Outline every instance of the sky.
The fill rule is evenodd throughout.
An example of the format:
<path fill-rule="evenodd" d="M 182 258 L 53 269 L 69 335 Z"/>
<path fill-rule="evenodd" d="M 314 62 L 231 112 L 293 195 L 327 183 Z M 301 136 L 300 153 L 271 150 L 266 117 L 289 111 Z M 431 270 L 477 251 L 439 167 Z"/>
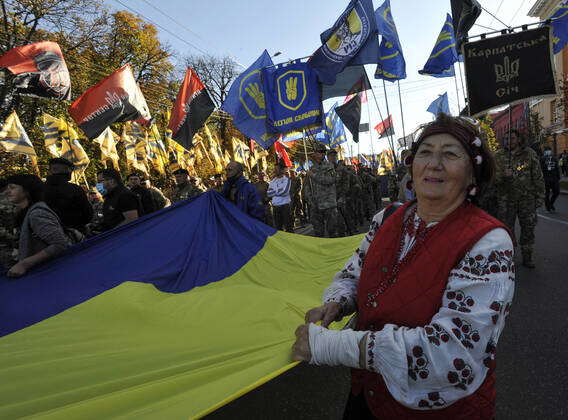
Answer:
<path fill-rule="evenodd" d="M 320 33 L 330 27 L 348 4 L 348 0 L 290 0 L 282 1 L 260 0 L 209 0 L 205 1 L 185 0 L 105 0 L 112 10 L 128 10 L 157 25 L 161 40 L 170 44 L 175 51 L 173 62 L 181 61 L 184 56 L 206 54 L 231 57 L 245 69 L 266 49 L 272 55 L 277 52 L 282 53 L 273 59 L 276 63 L 311 55 L 320 45 Z M 451 113 L 458 113 L 458 103 L 463 107 L 464 101 L 461 81 L 458 77 L 458 90 L 453 78 L 439 79 L 419 75 L 417 71 L 424 66 L 443 25 L 447 13 L 451 13 L 450 0 L 391 0 L 391 7 L 406 61 L 408 78 L 400 82 L 405 134 L 412 132 L 421 124 L 432 120 L 433 115 L 426 111 L 430 103 L 440 95 L 448 91 Z M 497 17 L 502 23 L 484 11 L 476 23 L 497 30 L 503 29 L 505 25 L 514 26 L 537 21 L 526 15 L 537 0 L 478 0 L 482 6 Z M 396 138 L 403 137 L 403 125 L 397 83 L 386 82 L 388 105 L 394 121 Z M 349 141 L 348 151 L 353 145 L 353 154 L 378 152 L 388 147 L 386 139 L 378 139 L 375 131 L 360 134 L 359 146 Z M 387 115 L 383 81 L 373 79 L 375 66 L 367 65 L 367 71 L 383 118 Z M 369 94 L 370 101 L 363 105 L 361 123 L 369 122 L 372 128 L 381 121 L 373 96 Z M 469 36 L 489 31 L 476 25 Z M 384 0 L 373 0 L 374 8 L 378 8 Z M 332 103 L 325 102 L 324 108 L 330 108 Z"/>

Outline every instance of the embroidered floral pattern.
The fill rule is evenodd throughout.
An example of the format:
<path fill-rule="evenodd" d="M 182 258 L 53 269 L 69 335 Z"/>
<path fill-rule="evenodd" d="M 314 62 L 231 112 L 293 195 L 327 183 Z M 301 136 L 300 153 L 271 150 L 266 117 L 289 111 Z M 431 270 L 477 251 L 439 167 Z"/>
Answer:
<path fill-rule="evenodd" d="M 367 343 L 367 364 L 368 370 L 373 371 L 371 372 L 376 372 L 374 365 L 374 348 L 376 340 L 376 336 L 374 332 L 370 332 L 368 336 Z"/>
<path fill-rule="evenodd" d="M 468 385 L 470 385 L 474 380 L 474 375 L 471 366 L 465 363 L 463 359 L 457 358 L 453 360 L 453 365 L 456 370 L 449 370 L 447 377 L 449 382 L 459 389 L 466 390 Z"/>
<path fill-rule="evenodd" d="M 460 341 L 466 348 L 473 349 L 475 343 L 479 342 L 480 338 L 479 332 L 471 327 L 471 324 L 464 320 L 459 318 L 452 318 L 452 323 L 456 326 L 452 330 L 453 333 Z"/>
<path fill-rule="evenodd" d="M 421 408 L 428 408 L 441 407 L 445 405 L 446 405 L 446 401 L 439 396 L 441 395 L 437 392 L 429 392 L 426 397 L 428 399 L 423 399 L 419 401 L 418 406 Z"/>
<path fill-rule="evenodd" d="M 435 323 L 424 327 L 429 342 L 437 346 L 440 346 L 441 342 L 447 343 L 450 339 L 449 334 L 439 325 Z"/>
<path fill-rule="evenodd" d="M 419 378 L 423 379 L 427 379 L 429 375 L 429 371 L 427 368 L 429 361 L 424 352 L 421 346 L 415 346 L 412 351 L 412 355 L 407 355 L 408 367 L 408 374 L 415 382 Z"/>
<path fill-rule="evenodd" d="M 501 272 L 508 272 L 512 270 L 514 271 L 513 254 L 511 250 L 494 250 L 487 256 L 479 254 L 472 256 L 468 254 L 462 259 L 456 268 L 477 277 L 489 275 Z"/>
<path fill-rule="evenodd" d="M 492 316 L 492 321 L 494 325 L 498 325 L 497 324 L 501 315 L 506 317 L 509 313 L 511 304 L 509 303 L 506 304 L 502 301 L 495 301 L 490 305 L 490 309 L 496 312 L 498 312 Z"/>
<path fill-rule="evenodd" d="M 470 296 L 466 296 L 463 291 L 459 290 L 455 291 L 446 291 L 446 297 L 449 301 L 448 305 L 447 305 L 449 309 L 460 311 L 458 312 L 471 313 L 471 307 L 473 307 L 475 303 L 474 299 Z"/>

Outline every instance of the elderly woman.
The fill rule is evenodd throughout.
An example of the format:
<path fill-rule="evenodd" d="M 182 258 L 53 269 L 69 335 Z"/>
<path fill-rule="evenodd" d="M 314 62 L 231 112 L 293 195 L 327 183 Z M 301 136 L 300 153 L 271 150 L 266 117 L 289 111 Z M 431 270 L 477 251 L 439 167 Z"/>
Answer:
<path fill-rule="evenodd" d="M 352 390 L 346 408 L 344 419 L 378 418 L 383 419 L 490 419 L 494 417 L 495 395 L 495 349 L 511 304 L 514 290 L 513 243 L 506 227 L 474 205 L 476 194 L 490 182 L 495 164 L 473 120 L 452 117 L 441 114 L 436 121 L 425 126 L 416 141 L 408 158 L 416 199 L 405 204 L 387 217 L 389 209 L 377 214 L 360 246 L 324 293 L 323 305 L 306 313 L 306 324 L 296 329 L 297 340 L 293 348 L 293 358 L 316 365 L 347 366 L 352 368 Z M 332 331 L 327 329 L 328 324 L 356 311 L 358 315 L 353 330 Z"/>

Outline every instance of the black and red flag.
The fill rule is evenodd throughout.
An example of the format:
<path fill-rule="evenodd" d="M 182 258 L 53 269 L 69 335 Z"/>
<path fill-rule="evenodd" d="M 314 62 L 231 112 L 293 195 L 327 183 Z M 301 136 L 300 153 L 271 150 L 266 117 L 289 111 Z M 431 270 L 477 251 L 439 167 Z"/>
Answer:
<path fill-rule="evenodd" d="M 214 109 L 214 104 L 205 87 L 193 69 L 188 67 L 187 71 L 173 107 L 168 127 L 172 132 L 172 138 L 187 149 L 193 146 L 193 137 L 203 125 Z"/>
<path fill-rule="evenodd" d="M 379 138 L 388 137 L 386 136 L 394 135 L 394 127 L 392 121 L 392 115 L 389 115 L 389 117 L 380 123 L 375 126 L 375 130 L 376 130 L 379 136 Z"/>
<path fill-rule="evenodd" d="M 57 43 L 49 41 L 42 41 L 14 48 L 8 51 L 0 57 L 0 67 L 8 69 L 16 77 L 12 80 L 17 94 L 22 94 L 67 100 L 71 99 L 71 86 L 69 73 L 60 48 Z"/>
<path fill-rule="evenodd" d="M 342 105 L 335 108 L 335 111 L 342 121 L 352 134 L 354 142 L 358 143 L 359 139 L 359 131 L 361 115 L 361 94 L 356 94 L 346 103 Z"/>
<path fill-rule="evenodd" d="M 98 137 L 107 127 L 116 122 L 136 120 L 150 121 L 151 117 L 146 101 L 134 78 L 131 67 L 127 64 L 114 72 L 86 91 L 76 100 L 72 103 L 69 109 L 70 114 L 77 124 L 85 133 L 91 139 Z"/>

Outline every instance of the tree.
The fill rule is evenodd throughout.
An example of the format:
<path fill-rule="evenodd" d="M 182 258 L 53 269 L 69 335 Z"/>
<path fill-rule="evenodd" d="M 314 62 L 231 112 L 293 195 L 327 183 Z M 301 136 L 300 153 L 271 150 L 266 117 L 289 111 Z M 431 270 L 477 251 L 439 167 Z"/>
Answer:
<path fill-rule="evenodd" d="M 241 72 L 233 59 L 227 56 L 223 57 L 219 57 L 209 55 L 205 56 L 189 56 L 185 58 L 185 65 L 194 69 L 207 88 L 217 108 L 219 108 L 225 100 L 232 82 L 236 79 Z"/>

